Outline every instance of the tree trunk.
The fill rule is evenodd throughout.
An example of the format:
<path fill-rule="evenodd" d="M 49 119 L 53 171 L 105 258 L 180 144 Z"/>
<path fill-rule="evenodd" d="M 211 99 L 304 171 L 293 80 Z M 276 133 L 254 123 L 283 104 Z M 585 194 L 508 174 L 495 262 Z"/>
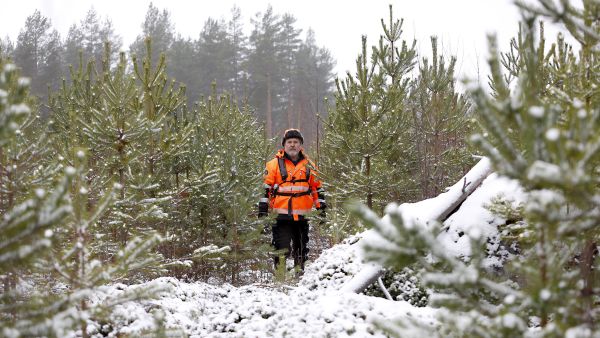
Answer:
<path fill-rule="evenodd" d="M 287 128 L 297 128 L 297 125 L 294 125 L 293 113 L 292 100 L 291 93 L 288 92 L 288 101 L 287 110 Z"/>
<path fill-rule="evenodd" d="M 270 139 L 272 136 L 272 98 L 271 79 L 271 75 L 269 72 L 267 75 L 267 92 L 266 113 L 266 131 L 267 139 Z"/>
<path fill-rule="evenodd" d="M 584 283 L 584 287 L 581 292 L 584 303 L 584 320 L 590 324 L 593 324 L 593 317 L 592 313 L 594 310 L 594 291 L 596 282 L 594 264 L 595 259 L 598 254 L 598 250 L 597 243 L 591 240 L 588 240 L 582 252 L 580 268 L 582 280 Z"/>
<path fill-rule="evenodd" d="M 8 173 L 7 176 L 8 196 L 8 201 L 7 210 L 10 210 L 14 204 L 14 185 L 12 182 L 11 173 Z"/>
<path fill-rule="evenodd" d="M 88 190 L 87 197 L 87 203 L 86 210 L 90 213 L 93 209 L 94 205 L 92 189 L 93 174 L 89 172 L 86 175 L 86 182 Z M 93 154 L 90 153 L 88 157 L 88 168 L 95 168 L 95 164 L 92 158 Z"/>
<path fill-rule="evenodd" d="M 370 185 L 366 188 L 368 189 L 367 194 L 367 205 L 371 210 L 373 206 L 373 193 L 371 185 Z M 368 154 L 365 158 L 365 173 L 368 179 L 370 176 L 371 158 Z"/>
<path fill-rule="evenodd" d="M 2 187 L 5 173 L 5 166 L 4 166 L 2 161 L 3 155 L 3 150 L 4 149 L 0 148 L 0 187 Z M 4 208 L 5 199 L 4 194 L 4 189 L 0 189 L 0 211 L 4 212 L 9 209 L 8 208 Z"/>

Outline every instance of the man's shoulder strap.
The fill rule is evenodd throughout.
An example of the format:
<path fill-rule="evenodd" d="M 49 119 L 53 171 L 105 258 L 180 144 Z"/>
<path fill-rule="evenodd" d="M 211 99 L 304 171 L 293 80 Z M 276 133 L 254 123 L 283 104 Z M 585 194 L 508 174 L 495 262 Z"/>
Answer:
<path fill-rule="evenodd" d="M 279 157 L 278 160 L 279 170 L 281 175 L 282 181 L 286 181 L 288 175 L 284 160 L 284 158 L 283 157 Z"/>
<path fill-rule="evenodd" d="M 311 163 L 309 162 L 308 161 L 306 167 L 305 165 L 306 173 L 306 180 L 308 181 L 310 177 L 311 171 L 311 166 L 309 164 Z"/>

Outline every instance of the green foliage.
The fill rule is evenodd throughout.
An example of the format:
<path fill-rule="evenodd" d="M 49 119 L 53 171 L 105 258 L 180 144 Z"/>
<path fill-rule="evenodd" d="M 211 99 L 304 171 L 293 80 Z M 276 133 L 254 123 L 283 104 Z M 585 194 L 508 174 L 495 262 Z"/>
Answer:
<path fill-rule="evenodd" d="M 131 234 L 151 227 L 157 230 L 163 230 L 160 225 L 168 215 L 168 202 L 171 198 L 170 188 L 174 185 L 170 175 L 181 170 L 178 166 L 191 131 L 191 126 L 179 123 L 178 118 L 185 102 L 184 89 L 167 80 L 164 55 L 154 67 L 148 56 L 144 57 L 141 65 L 133 58 L 133 73 L 128 72 L 128 62 L 123 52 L 116 67 L 112 68 L 108 62 L 111 52 L 107 45 L 101 75 L 92 62 L 84 69 L 82 64 L 73 72 L 70 86 L 66 85 L 51 98 L 50 105 L 52 111 L 55 148 L 68 163 L 75 161 L 71 148 L 75 145 L 83 145 L 90 154 L 88 179 L 91 184 L 87 202 L 91 208 L 98 202 L 98 197 L 110 188 L 110 182 L 116 181 L 123 187 L 111 213 L 107 217 L 105 231 L 110 234 L 115 242 L 125 243 Z M 151 55 L 151 47 L 148 42 L 147 55 Z"/>
<path fill-rule="evenodd" d="M 397 270 L 412 266 L 420 267 L 418 278 L 424 287 L 434 290 L 428 299 L 431 306 L 446 308 L 450 314 L 446 316 L 440 314 L 439 320 L 443 323 L 440 330 L 449 330 L 449 333 L 438 332 L 438 334 L 462 335 L 461 334 L 480 336 L 470 331 L 460 331 L 453 321 L 474 315 L 479 318 L 498 317 L 500 322 L 503 315 L 509 315 L 505 321 L 513 320 L 512 315 L 501 308 L 502 301 L 507 299 L 511 302 L 522 295 L 520 291 L 512 289 L 510 283 L 499 280 L 495 274 L 488 273 L 484 263 L 487 253 L 485 249 L 487 238 L 470 233 L 472 253 L 468 264 L 447 250 L 442 242 L 438 241 L 437 236 L 441 230 L 442 225 L 404 216 L 402 207 L 393 206 L 388 208 L 388 220 L 383 221 L 367 208 L 359 208 L 355 210 L 363 222 L 374 229 L 379 236 L 377 240 L 367 241 L 364 246 L 366 258 Z M 390 326 L 398 326 L 390 331 L 395 335 L 401 335 L 401 326 L 412 325 L 401 319 Z M 525 322 L 517 318 L 514 322 L 516 326 L 526 327 Z M 489 329 L 497 324 L 488 320 Z M 472 329 L 468 326 L 465 330 Z"/>
<path fill-rule="evenodd" d="M 428 291 L 422 286 L 416 272 L 409 268 L 404 268 L 400 271 L 386 270 L 381 279 L 392 299 L 400 301 L 406 301 L 414 306 L 421 307 L 427 306 L 429 297 Z M 364 291 L 365 295 L 386 298 L 380 287 L 375 282 Z"/>
<path fill-rule="evenodd" d="M 242 14 L 240 8 L 235 4 L 231 9 L 231 17 L 228 23 L 228 32 L 229 44 L 231 48 L 229 51 L 230 53 L 227 58 L 229 71 L 232 76 L 229 80 L 231 87 L 230 91 L 233 96 L 239 98 L 247 96 L 243 94 L 245 84 L 243 80 L 244 76 L 244 64 L 247 54 L 247 38 L 244 34 L 243 29 Z"/>
<path fill-rule="evenodd" d="M 71 166 L 66 171 L 65 175 L 53 186 L 49 193 L 42 189 L 38 188 L 33 196 L 10 209 L 6 212 L 0 225 L 2 232 L 0 239 L 0 275 L 4 280 L 4 287 L 0 299 L 0 321 L 3 336 L 18 336 L 22 333 L 24 336 L 39 335 L 41 331 L 48 335 L 49 328 L 44 325 L 45 320 L 54 312 L 47 312 L 51 303 L 45 301 L 48 293 L 32 296 L 24 294 L 17 286 L 19 276 L 25 273 L 30 275 L 37 262 L 48 253 L 50 247 L 54 229 L 64 223 L 72 211 L 68 196 L 69 187 L 74 175 L 74 170 Z"/>
<path fill-rule="evenodd" d="M 264 113 L 264 117 L 266 124 L 266 137 L 271 138 L 274 130 L 276 130 L 273 122 L 274 118 L 274 111 L 281 111 L 281 103 L 277 98 L 284 95 L 282 83 L 282 79 L 279 75 L 284 65 L 278 60 L 276 51 L 280 42 L 279 38 L 281 35 L 281 23 L 279 19 L 279 15 L 275 14 L 270 5 L 264 13 L 257 13 L 256 17 L 253 21 L 254 28 L 249 38 L 250 48 L 252 51 L 248 58 L 248 75 L 251 85 L 254 89 L 249 97 L 249 101 L 261 114 Z"/>
<path fill-rule="evenodd" d="M 0 224 L 0 240 L 0 274 L 6 277 L 7 273 L 18 271 L 18 267 L 25 268 L 29 266 L 37 253 L 48 247 L 49 241 L 43 235 L 63 219 L 70 209 L 63 199 L 70 179 L 66 177 L 48 197 L 45 189 L 49 173 L 39 167 L 31 160 L 37 160 L 40 164 L 39 157 L 43 153 L 35 139 L 33 144 L 27 142 L 25 131 L 32 124 L 28 80 L 21 77 L 15 65 L 0 58 L 0 210 L 4 216 Z M 35 186 L 37 190 L 33 193 Z"/>
<path fill-rule="evenodd" d="M 0 211 L 5 211 L 28 197 L 32 185 L 43 190 L 59 169 L 55 164 L 49 163 L 49 149 L 45 135 L 43 123 L 38 114 L 31 114 L 30 107 L 35 106 L 35 100 L 28 95 L 29 91 L 22 88 L 28 88 L 29 79 L 23 78 L 18 78 L 18 73 L 15 66 L 0 59 L 0 63 L 7 68 L 5 90 L 9 95 L 6 99 L 6 114 L 4 119 L 0 123 L 4 123 L 3 128 L 5 137 L 0 143 L 0 182 L 4 182 L 0 190 Z"/>
<path fill-rule="evenodd" d="M 292 111 L 299 112 L 291 120 L 291 125 L 301 126 L 307 144 L 311 145 L 311 140 L 316 140 L 316 131 L 312 129 L 316 126 L 321 131 L 319 119 L 327 115 L 327 103 L 332 94 L 332 90 L 334 82 L 332 74 L 334 66 L 334 61 L 329 50 L 316 44 L 314 31 L 308 29 L 305 40 L 299 47 L 295 57 L 295 65 L 293 81 L 294 85 L 292 89 L 293 95 L 290 101 Z M 316 154 L 315 161 L 319 159 L 318 149 L 312 153 Z"/>
<path fill-rule="evenodd" d="M 227 95 L 218 96 L 215 87 L 213 94 L 199 104 L 194 112 L 187 112 L 185 89 L 168 80 L 164 53 L 154 65 L 149 56 L 154 53 L 148 38 L 145 57 L 133 56 L 130 63 L 122 52 L 115 67 L 109 64 L 111 52 L 107 45 L 101 74 L 93 62 L 72 71 L 72 81 L 51 98 L 53 145 L 66 165 L 78 161 L 71 149 L 80 144 L 87 154 L 87 208 L 91 210 L 99 204 L 102 196 L 112 189 L 113 181 L 123 186 L 110 209 L 99 221 L 98 232 L 105 239 L 94 243 L 107 259 L 117 255 L 120 246 L 128 242 L 134 234 L 154 229 L 166 238 L 158 247 L 173 274 L 193 279 L 215 277 L 237 284 L 256 278 L 257 274 L 247 270 L 257 271 L 265 267 L 268 242 L 261 233 L 263 226 L 252 215 L 268 146 L 262 135 L 255 132 L 261 128 L 245 106 L 240 107 L 232 97 Z"/>
<path fill-rule="evenodd" d="M 509 235 L 519 236 L 520 254 L 505 266 L 506 274 L 500 275 L 489 272 L 482 263 L 486 255 L 486 237 L 470 232 L 472 254 L 468 264 L 451 255 L 437 239 L 440 225 L 425 224 L 405 213 L 403 207 L 389 209 L 389 221 L 382 221 L 366 209 L 358 210 L 362 220 L 374 227 L 384 243 L 374 241 L 367 243 L 367 257 L 387 265 L 401 267 L 418 264 L 424 268 L 421 277 L 426 286 L 436 288 L 430 303 L 444 308 L 438 318 L 442 324 L 437 333 L 443 335 L 491 337 L 537 336 L 560 337 L 579 334 L 591 337 L 598 329 L 598 280 L 595 275 L 598 268 L 597 245 L 599 237 L 597 204 L 600 199 L 597 177 L 600 149 L 598 97 L 598 51 L 596 47 L 600 36 L 597 26 L 592 24 L 600 9 L 599 5 L 585 0 L 581 11 L 570 8 L 567 2 L 561 2 L 562 8 L 557 8 L 553 2 L 541 0 L 543 6 L 537 9 L 523 6 L 526 19 L 519 36 L 512 44 L 514 50 L 501 61 L 494 39 L 490 39 L 492 96 L 487 94 L 482 87 L 472 87 L 471 92 L 482 130 L 471 138 L 475 146 L 491 159 L 493 167 L 500 174 L 517 180 L 528 195 L 521 209 L 509 210 L 496 200 L 491 208 L 513 218 L 514 223 L 507 229 Z M 546 52 L 544 36 L 535 34 L 532 13 L 546 15 L 564 24 L 580 45 L 580 54 L 576 57 L 561 37 Z M 399 321 L 391 332 L 398 335 L 406 321 Z M 502 69 L 502 61 L 510 75 L 506 76 Z"/>
<path fill-rule="evenodd" d="M 410 164 L 410 155 L 406 152 L 409 141 L 409 118 L 405 112 L 409 82 L 408 75 L 416 61 L 415 41 L 410 48 L 405 41 L 400 42 L 402 22 L 393 20 L 391 9 L 389 26 L 382 23 L 385 34 L 380 40 L 378 46 L 374 46 L 370 61 L 367 53 L 366 38 L 363 36 L 363 49 L 356 62 L 357 69 L 355 77 L 349 73 L 344 81 L 336 80 L 336 108 L 330 112 L 324 125 L 323 160 L 320 165 L 330 196 L 330 205 L 338 207 L 350 199 L 360 200 L 379 211 L 395 196 L 400 196 L 407 185 L 407 176 Z M 341 208 L 335 208 L 328 214 L 337 220 L 333 223 L 338 226 L 347 222 L 347 217 Z"/>
<path fill-rule="evenodd" d="M 377 212 L 382 212 L 385 206 L 392 201 L 404 202 L 436 195 L 463 175 L 471 161 L 469 150 L 464 140 L 470 129 L 470 106 L 466 97 L 456 91 L 454 70 L 456 58 L 452 57 L 447 64 L 444 55 L 438 54 L 437 38 L 432 38 L 432 62 L 425 56 L 418 67 L 418 71 L 414 71 L 418 56 L 415 40 L 410 48 L 402 39 L 402 21 L 394 20 L 391 6 L 389 22 L 382 21 L 383 34 L 378 45 L 373 46 L 370 58 L 367 52 L 366 42 L 363 37 L 363 50 L 358 59 L 356 75 L 347 74 L 345 81 L 337 80 L 336 104 L 324 124 L 325 135 L 322 146 L 324 160 L 321 166 L 331 196 L 331 204 L 329 231 L 334 238 L 359 230 L 347 224 L 355 224 L 343 209 L 343 205 L 349 200 L 359 200 Z"/>
<path fill-rule="evenodd" d="M 21 318 L 17 326 L 21 333 L 28 332 L 29 321 L 43 320 L 50 317 L 49 321 L 41 325 L 31 325 L 33 334 L 37 335 L 49 331 L 51 335 L 62 336 L 73 327 L 79 328 L 83 332 L 87 332 L 88 318 L 106 320 L 115 305 L 128 301 L 152 298 L 166 289 L 149 287 L 127 294 L 110 297 L 101 303 L 92 304 L 89 295 L 102 292 L 107 283 L 126 282 L 138 282 L 144 278 L 164 272 L 160 265 L 161 256 L 152 250 L 161 241 L 161 237 L 155 233 L 148 233 L 141 237 L 132 237 L 108 262 L 102 246 L 97 243 L 101 237 L 100 222 L 116 199 L 121 186 L 117 184 L 108 190 L 93 209 L 89 208 L 87 198 L 88 191 L 87 184 L 85 151 L 75 150 L 76 168 L 70 167 L 70 171 L 74 177 L 69 196 L 72 212 L 60 228 L 67 234 L 60 239 L 71 238 L 67 243 L 57 243 L 57 249 L 42 265 L 45 273 L 54 275 L 58 278 L 52 283 L 64 283 L 68 288 L 57 294 L 47 294 L 37 295 L 42 299 L 41 306 L 47 310 L 40 312 L 34 318 Z M 64 323 L 64 327 L 48 324 L 60 319 Z M 49 310 L 60 304 L 55 310 Z"/>
<path fill-rule="evenodd" d="M 499 94 L 496 100 L 487 98 L 480 90 L 473 93 L 477 104 L 482 110 L 482 125 L 487 135 L 474 135 L 473 140 L 492 160 L 496 169 L 506 176 L 517 179 L 526 189 L 530 197 L 524 207 L 528 246 L 524 252 L 525 259 L 512 264 L 509 269 L 522 277 L 523 305 L 511 305 L 506 307 L 526 319 L 529 314 L 539 317 L 543 333 L 550 336 L 561 336 L 571 328 L 580 325 L 594 330 L 598 314 L 594 305 L 598 298 L 589 291 L 597 287 L 593 272 L 596 268 L 595 251 L 600 234 L 595 226 L 598 191 L 597 172 L 600 140 L 598 138 L 599 114 L 597 106 L 599 95 L 596 51 L 593 46 L 598 40 L 598 31 L 591 26 L 579 27 L 582 37 L 579 57 L 575 57 L 560 37 L 544 57 L 544 36 L 540 34 L 538 46 L 534 44 L 534 25 L 531 20 L 525 26 L 520 54 L 522 61 L 515 89 L 510 91 L 505 83 L 497 82 L 494 87 L 498 93 L 511 93 L 503 97 Z M 584 10 L 578 15 L 584 20 L 598 13 L 598 5 L 584 2 Z M 506 125 L 514 126 L 515 139 L 506 134 Z"/>
<path fill-rule="evenodd" d="M 422 199 L 433 197 L 444 191 L 445 188 L 453 184 L 464 174 L 472 162 L 470 149 L 466 146 L 465 137 L 470 131 L 470 105 L 465 95 L 457 93 L 455 87 L 455 70 L 456 58 L 451 57 L 447 66 L 443 55 L 439 55 L 437 38 L 431 37 L 432 53 L 431 63 L 424 57 L 419 67 L 419 75 L 411 83 L 409 109 L 413 119 L 411 131 L 414 149 L 416 153 L 416 169 L 414 175 Z"/>
<path fill-rule="evenodd" d="M 215 81 L 221 90 L 226 90 L 230 88 L 230 80 L 236 76 L 232 73 L 233 69 L 230 64 L 232 57 L 234 57 L 234 47 L 226 29 L 227 27 L 223 20 L 219 21 L 209 18 L 205 23 L 195 47 L 197 57 L 198 61 L 196 65 L 199 81 L 194 88 L 194 99 L 197 99 L 201 94 L 209 96 L 212 91 L 212 86 Z"/>
<path fill-rule="evenodd" d="M 391 6 L 389 23 L 382 22 L 383 32 L 378 45 L 372 47 L 370 62 L 364 38 L 362 54 L 358 58 L 356 76 L 348 75 L 344 81 L 337 80 L 336 104 L 324 124 L 325 134 L 322 147 L 325 160 L 321 165 L 331 197 L 329 232 L 335 239 L 361 229 L 346 225 L 354 223 L 343 209 L 343 205 L 349 200 L 359 200 L 377 212 L 382 212 L 385 205 L 392 201 L 412 201 L 418 198 L 427 198 L 438 194 L 462 175 L 471 161 L 469 150 L 464 141 L 470 127 L 469 118 L 470 105 L 465 97 L 455 90 L 454 56 L 447 65 L 443 55 L 438 54 L 437 38 L 432 38 L 433 61 L 423 56 L 417 72 L 412 71 L 417 61 L 416 40 L 410 48 L 402 39 L 402 21 L 394 20 Z"/>
<path fill-rule="evenodd" d="M 531 235 L 531 230 L 524 221 L 524 206 L 522 203 L 517 206 L 513 206 L 513 202 L 504 196 L 497 196 L 492 198 L 489 204 L 485 206 L 491 213 L 500 217 L 506 220 L 504 226 L 499 231 L 501 236 L 501 240 L 506 243 L 513 243 L 514 251 L 519 251 L 523 248 L 531 248 L 535 243 L 534 239 Z"/>
<path fill-rule="evenodd" d="M 201 102 L 190 121 L 194 128 L 187 150 L 187 158 L 190 174 L 185 183 L 185 198 L 181 201 L 179 213 L 187 215 L 179 219 L 180 226 L 179 241 L 182 248 L 197 248 L 212 245 L 229 248 L 220 254 L 207 257 L 198 257 L 196 269 L 187 272 L 189 276 L 219 267 L 225 273 L 219 277 L 237 285 L 251 277 L 251 271 L 260 270 L 269 260 L 267 256 L 268 240 L 262 235 L 263 225 L 257 221 L 253 213 L 261 182 L 263 165 L 269 146 L 260 133 L 255 132 L 260 129 L 257 122 L 248 111 L 246 107 L 239 107 L 231 96 L 218 96 L 214 91 L 212 96 Z M 212 278 L 218 274 L 211 273 Z"/>
<path fill-rule="evenodd" d="M 36 169 L 33 173 L 34 179 L 22 181 L 17 190 L 12 180 L 21 169 L 26 172 L 18 157 L 7 157 L 13 161 L 9 171 L 3 164 L 2 172 L 7 173 L 0 182 L 0 199 L 3 215 L 0 225 L 0 275 L 4 281 L 0 302 L 0 335 L 13 337 L 30 336 L 63 337 L 77 328 L 87 337 L 87 320 L 92 317 L 100 317 L 109 313 L 116 304 L 133 299 L 147 298 L 162 290 L 147 288 L 116 298 L 112 298 L 101 304 L 92 306 L 89 301 L 90 295 L 100 290 L 106 283 L 118 281 L 131 281 L 135 273 L 147 275 L 158 268 L 159 257 L 155 254 L 148 254 L 161 238 L 150 234 L 146 239 L 134 238 L 108 263 L 104 260 L 104 253 L 95 251 L 91 242 L 98 241 L 98 222 L 109 208 L 116 195 L 116 187 L 104 194 L 95 208 L 89 209 L 87 197 L 88 190 L 85 166 L 86 160 L 84 151 L 77 151 L 72 157 L 74 166 L 66 166 L 63 174 L 50 170 L 51 176 L 42 167 L 47 164 L 40 151 L 43 142 L 28 144 L 19 139 L 24 138 L 22 130 L 26 129 L 30 112 L 28 93 L 28 81 L 21 79 L 15 66 L 0 59 L 0 145 L 10 154 L 33 154 L 26 158 L 30 162 L 28 166 Z M 46 141 L 47 137 L 41 130 L 41 139 Z M 56 289 L 62 284 L 64 289 Z"/>

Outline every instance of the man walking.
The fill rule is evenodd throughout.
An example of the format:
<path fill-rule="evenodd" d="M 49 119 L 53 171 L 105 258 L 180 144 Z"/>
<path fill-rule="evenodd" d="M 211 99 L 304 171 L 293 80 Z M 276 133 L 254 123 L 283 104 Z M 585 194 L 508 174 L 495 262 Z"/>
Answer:
<path fill-rule="evenodd" d="M 304 264 L 307 258 L 308 250 L 307 246 L 309 229 L 308 221 L 305 215 L 311 211 L 313 206 L 324 213 L 326 206 L 324 198 L 324 192 L 320 182 L 316 176 L 315 167 L 303 151 L 303 137 L 298 129 L 287 129 L 284 134 L 282 142 L 283 149 L 279 150 L 273 159 L 267 162 L 264 180 L 265 195 L 259 202 L 259 217 L 266 216 L 270 208 L 277 215 L 276 222 L 272 227 L 272 242 L 276 250 L 286 250 L 285 257 L 289 257 L 291 251 L 294 262 L 294 266 L 304 270 Z M 275 268 L 279 263 L 279 257 L 275 256 Z"/>

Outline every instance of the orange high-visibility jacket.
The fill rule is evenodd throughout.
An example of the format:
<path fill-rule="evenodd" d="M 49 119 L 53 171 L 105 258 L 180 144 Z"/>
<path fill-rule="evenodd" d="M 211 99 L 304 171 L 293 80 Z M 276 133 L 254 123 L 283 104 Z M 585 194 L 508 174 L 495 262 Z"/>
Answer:
<path fill-rule="evenodd" d="M 300 215 L 304 215 L 311 211 L 313 205 L 319 209 L 321 201 L 318 197 L 318 192 L 321 188 L 321 182 L 317 179 L 314 164 L 301 152 L 303 158 L 295 165 L 284 154 L 283 148 L 276 154 L 275 158 L 267 162 L 264 180 L 266 192 L 265 200 L 268 198 L 270 206 L 274 213 L 292 216 L 294 220 L 298 220 Z M 282 178 L 282 174 L 279 167 L 279 160 L 283 160 L 283 164 L 287 173 L 285 181 Z"/>

